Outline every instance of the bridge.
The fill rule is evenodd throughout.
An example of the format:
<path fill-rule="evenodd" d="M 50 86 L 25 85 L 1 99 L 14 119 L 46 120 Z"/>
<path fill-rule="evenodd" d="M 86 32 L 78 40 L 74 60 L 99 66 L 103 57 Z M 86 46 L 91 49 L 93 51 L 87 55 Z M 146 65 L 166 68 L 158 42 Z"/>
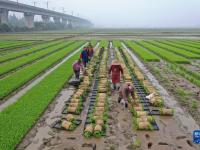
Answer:
<path fill-rule="evenodd" d="M 34 26 L 34 16 L 37 15 L 41 15 L 42 20 L 46 23 L 50 22 L 50 17 L 53 17 L 54 22 L 57 23 L 62 22 L 66 24 L 66 25 L 70 24 L 74 27 L 88 27 L 92 26 L 92 23 L 89 21 L 85 19 L 78 17 L 77 17 L 63 13 L 58 12 L 46 9 L 28 5 L 20 3 L 7 0 L 0 0 L 0 22 L 3 23 L 8 23 L 8 17 L 9 11 L 18 12 L 24 13 L 25 23 L 26 21 L 26 26 L 29 28 L 33 28 Z"/>

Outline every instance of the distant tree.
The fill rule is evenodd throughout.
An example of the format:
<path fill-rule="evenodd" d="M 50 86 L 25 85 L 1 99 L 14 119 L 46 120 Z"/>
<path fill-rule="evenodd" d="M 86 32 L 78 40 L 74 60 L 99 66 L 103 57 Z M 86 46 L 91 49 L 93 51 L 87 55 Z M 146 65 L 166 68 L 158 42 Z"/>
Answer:
<path fill-rule="evenodd" d="M 0 24 L 0 32 L 12 32 L 12 26 L 11 28 L 8 24 L 2 23 L 4 24 Z"/>

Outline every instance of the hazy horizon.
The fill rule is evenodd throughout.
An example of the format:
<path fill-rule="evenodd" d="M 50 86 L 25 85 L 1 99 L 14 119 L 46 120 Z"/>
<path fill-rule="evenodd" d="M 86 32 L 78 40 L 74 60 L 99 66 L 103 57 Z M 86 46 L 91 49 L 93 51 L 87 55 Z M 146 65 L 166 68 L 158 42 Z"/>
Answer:
<path fill-rule="evenodd" d="M 98 1 L 100 0 L 72 0 L 74 1 L 68 0 L 60 0 L 52 1 L 54 0 L 49 0 L 49 9 L 57 11 L 64 12 L 68 14 L 73 14 L 73 15 L 85 18 L 89 20 L 95 24 L 95 27 L 108 28 L 200 28 L 200 10 L 199 8 L 200 4 L 200 0 L 138 0 L 110 0 L 108 1 L 104 0 Z M 47 8 L 46 0 L 17 0 L 21 3 L 32 5 L 35 3 L 37 7 Z"/>

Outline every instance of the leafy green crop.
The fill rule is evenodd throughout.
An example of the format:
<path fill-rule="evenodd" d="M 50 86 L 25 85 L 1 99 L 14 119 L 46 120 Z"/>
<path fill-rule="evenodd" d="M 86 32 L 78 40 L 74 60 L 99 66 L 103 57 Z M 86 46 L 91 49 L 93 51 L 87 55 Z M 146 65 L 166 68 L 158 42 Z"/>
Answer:
<path fill-rule="evenodd" d="M 117 48 L 121 47 L 122 46 L 120 41 L 118 40 L 114 40 L 113 42 L 113 46 Z"/>
<path fill-rule="evenodd" d="M 200 58 L 200 55 L 196 54 L 186 50 L 178 48 L 165 44 L 154 41 L 148 41 L 148 43 L 150 43 L 154 45 L 154 46 L 158 46 L 159 47 L 167 50 L 179 55 L 189 58 L 195 59 Z"/>
<path fill-rule="evenodd" d="M 50 67 L 60 60 L 61 60 L 73 50 L 78 47 L 79 47 L 84 43 L 83 41 L 79 41 L 74 44 L 70 45 L 70 46 L 59 51 L 41 60 L 37 61 L 37 62 L 22 69 L 2 79 L 0 79 L 0 99 L 2 99 L 26 83 L 30 80 L 32 79 L 43 71 Z"/>
<path fill-rule="evenodd" d="M 0 113 L 0 148 L 3 150 L 11 150 L 15 148 L 15 147 L 21 140 L 27 132 L 37 120 L 44 111 L 49 104 L 55 97 L 62 88 L 72 74 L 73 72 L 72 67 L 72 63 L 79 57 L 79 53 L 77 53 L 45 78 L 41 82 L 36 85 L 25 94 L 15 103 L 11 105 L 4 110 Z M 76 46 L 80 45 L 80 41 L 78 45 Z"/>
<path fill-rule="evenodd" d="M 188 70 L 184 67 L 179 65 L 173 64 L 169 64 L 169 67 L 176 73 L 182 76 L 188 80 L 195 85 L 199 87 L 200 87 L 200 74 L 196 72 Z"/>
<path fill-rule="evenodd" d="M 165 59 L 170 62 L 177 63 L 189 63 L 191 62 L 187 59 L 181 56 L 175 54 L 166 50 L 155 46 L 148 43 L 144 41 L 138 41 L 137 43 L 149 50 L 154 53 L 158 55 L 164 59 Z"/>
<path fill-rule="evenodd" d="M 97 40 L 91 40 L 90 43 L 91 43 L 93 47 L 95 47 L 97 43 Z"/>
<path fill-rule="evenodd" d="M 188 44 L 189 43 L 198 48 L 200 48 L 200 42 L 195 40 L 180 40 L 185 42 L 185 44 Z"/>
<path fill-rule="evenodd" d="M 26 45 L 27 44 L 31 44 L 34 42 L 30 41 L 14 41 L 10 42 L 6 42 L 1 44 L 0 47 L 1 48 L 7 48 L 15 46 Z"/>
<path fill-rule="evenodd" d="M 14 59 L 16 60 L 9 61 L 0 65 L 0 75 L 4 74 L 8 72 L 16 69 L 22 66 L 32 62 L 38 59 L 44 58 L 45 57 L 49 55 L 62 49 L 72 43 L 73 42 L 63 42 L 63 43 L 50 47 L 41 51 L 38 51 L 29 55 L 24 57 L 20 57 L 19 59 Z"/>
<path fill-rule="evenodd" d="M 142 59 L 145 61 L 149 62 L 150 61 L 160 61 L 160 58 L 156 55 L 152 53 L 147 50 L 146 50 L 142 47 L 134 42 L 130 41 L 124 41 L 124 43 Z"/>
<path fill-rule="evenodd" d="M 181 48 L 194 53 L 199 54 L 200 54 L 200 49 L 195 48 L 190 46 L 186 46 L 188 45 L 182 43 L 182 44 L 174 42 L 175 41 L 162 41 L 162 43 L 165 43 L 171 46 L 178 47 L 176 48 Z"/>
<path fill-rule="evenodd" d="M 59 40 L 59 41 L 50 42 L 50 43 L 41 44 L 37 46 L 35 46 L 31 48 L 27 49 L 14 52 L 10 52 L 5 55 L 0 56 L 0 62 L 3 62 L 13 59 L 26 55 L 33 53 L 37 51 L 38 51 L 42 50 L 51 46 L 53 46 L 62 42 L 63 42 L 63 40 Z"/>
<path fill-rule="evenodd" d="M 102 47 L 107 48 L 109 43 L 107 40 L 101 40 L 100 43 L 99 47 L 101 48 Z"/>

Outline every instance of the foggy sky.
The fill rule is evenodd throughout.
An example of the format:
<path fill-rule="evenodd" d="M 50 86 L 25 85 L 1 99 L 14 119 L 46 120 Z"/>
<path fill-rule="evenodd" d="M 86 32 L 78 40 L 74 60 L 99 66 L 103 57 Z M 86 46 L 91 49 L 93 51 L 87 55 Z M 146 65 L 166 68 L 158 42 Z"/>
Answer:
<path fill-rule="evenodd" d="M 73 15 L 83 17 L 91 21 L 98 27 L 134 27 L 138 28 L 171 27 L 200 27 L 200 0 L 49 0 L 49 9 L 54 9 L 58 11 L 62 12 L 64 7 L 64 11 L 71 15 L 73 10 Z M 36 6 L 46 8 L 46 0 L 19 0 L 20 2 L 32 5 L 34 1 L 36 1 Z"/>

